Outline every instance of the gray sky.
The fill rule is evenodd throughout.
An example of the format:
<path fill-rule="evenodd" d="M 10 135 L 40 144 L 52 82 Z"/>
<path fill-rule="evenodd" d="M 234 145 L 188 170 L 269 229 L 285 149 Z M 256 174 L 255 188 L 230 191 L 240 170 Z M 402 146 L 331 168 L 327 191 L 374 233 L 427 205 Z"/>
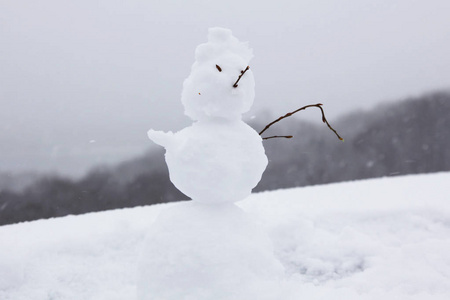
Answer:
<path fill-rule="evenodd" d="M 207 28 L 217 26 L 230 28 L 241 41 L 249 41 L 255 55 L 251 65 L 257 83 L 255 104 L 250 114 L 257 116 L 262 109 L 270 110 L 275 117 L 304 105 L 317 102 L 324 103 L 329 122 L 348 111 L 369 108 L 382 101 L 391 101 L 433 90 L 450 87 L 450 0 L 392 0 L 388 1 L 374 0 L 245 1 L 241 0 L 214 1 L 188 0 L 168 1 L 71 0 L 0 0 L 0 171 L 41 170 L 78 175 L 94 164 L 115 162 L 142 153 L 153 144 L 146 137 L 147 129 L 178 130 L 191 123 L 183 114 L 180 96 L 183 81 L 189 74 L 196 46 L 206 41 Z"/>

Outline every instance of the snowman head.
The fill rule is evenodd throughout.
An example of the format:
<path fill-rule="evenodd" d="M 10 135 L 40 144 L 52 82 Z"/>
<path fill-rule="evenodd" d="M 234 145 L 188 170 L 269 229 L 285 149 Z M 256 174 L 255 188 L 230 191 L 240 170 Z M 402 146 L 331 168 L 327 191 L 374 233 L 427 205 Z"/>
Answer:
<path fill-rule="evenodd" d="M 252 57 L 252 50 L 248 47 L 247 43 L 243 43 L 233 36 L 231 30 L 220 28 L 210 28 L 208 34 L 208 42 L 197 47 L 195 54 L 196 60 L 192 67 L 190 76 L 183 82 L 182 102 L 185 108 L 185 114 L 194 120 L 199 120 L 218 117 L 228 119 L 240 119 L 242 114 L 248 111 L 253 103 L 254 99 L 254 88 L 255 84 L 253 75 L 251 70 L 247 68 Z"/>

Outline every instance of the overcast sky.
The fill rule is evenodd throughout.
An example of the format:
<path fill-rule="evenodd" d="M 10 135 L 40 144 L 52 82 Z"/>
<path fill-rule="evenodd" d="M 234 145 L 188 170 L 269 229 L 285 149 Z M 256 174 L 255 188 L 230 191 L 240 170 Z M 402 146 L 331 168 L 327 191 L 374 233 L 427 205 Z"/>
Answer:
<path fill-rule="evenodd" d="M 147 129 L 178 130 L 191 123 L 183 114 L 180 96 L 183 81 L 189 74 L 196 46 L 206 41 L 207 28 L 216 26 L 227 27 L 242 41 L 249 41 L 256 57 L 250 62 L 256 81 L 256 101 L 250 115 L 260 116 L 263 109 L 270 110 L 274 117 L 310 103 L 323 102 L 329 121 L 355 109 L 367 109 L 381 102 L 396 100 L 436 89 L 449 89 L 450 82 L 450 1 L 446 0 L 345 0 L 247 1 L 241 0 L 205 1 L 73 0 L 0 0 L 0 171 L 55 170 L 61 173 L 78 175 L 94 164 L 116 162 L 143 152 L 153 144 L 146 137 Z"/>

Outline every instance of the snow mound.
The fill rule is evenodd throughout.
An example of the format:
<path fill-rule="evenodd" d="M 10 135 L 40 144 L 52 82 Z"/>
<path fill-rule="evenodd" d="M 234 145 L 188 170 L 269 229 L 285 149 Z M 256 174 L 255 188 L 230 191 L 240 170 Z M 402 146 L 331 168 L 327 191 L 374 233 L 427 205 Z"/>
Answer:
<path fill-rule="evenodd" d="M 450 222 L 449 191 L 450 173 L 441 173 L 370 180 L 284 190 L 254 194 L 238 204 L 246 212 L 259 220 L 271 238 L 276 255 L 286 268 L 289 280 L 278 284 L 258 287 L 271 299 L 450 299 Z M 0 300 L 110 299 L 136 299 L 136 272 L 138 259 L 147 230 L 161 211 L 169 207 L 184 205 L 183 202 L 111 211 L 10 225 L 0 227 Z"/>
<path fill-rule="evenodd" d="M 274 255 L 272 243 L 261 227 L 254 223 L 244 211 L 232 203 L 226 203 L 219 205 L 206 205 L 197 201 L 181 203 L 175 207 L 163 211 L 151 228 L 143 245 L 144 250 L 138 263 L 139 271 L 137 285 L 138 299 L 149 300 L 163 299 L 167 300 L 190 299 L 194 300 L 211 299 L 271 299 L 260 293 L 261 286 L 266 286 L 279 281 L 284 275 L 283 267 Z"/>

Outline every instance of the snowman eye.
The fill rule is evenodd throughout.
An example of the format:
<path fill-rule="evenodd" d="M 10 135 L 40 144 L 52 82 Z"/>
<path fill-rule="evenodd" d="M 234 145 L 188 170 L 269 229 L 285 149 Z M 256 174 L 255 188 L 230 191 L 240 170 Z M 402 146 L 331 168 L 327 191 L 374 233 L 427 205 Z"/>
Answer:
<path fill-rule="evenodd" d="M 219 72 L 222 72 L 222 70 L 220 66 L 216 64 L 216 68 L 217 68 Z"/>

